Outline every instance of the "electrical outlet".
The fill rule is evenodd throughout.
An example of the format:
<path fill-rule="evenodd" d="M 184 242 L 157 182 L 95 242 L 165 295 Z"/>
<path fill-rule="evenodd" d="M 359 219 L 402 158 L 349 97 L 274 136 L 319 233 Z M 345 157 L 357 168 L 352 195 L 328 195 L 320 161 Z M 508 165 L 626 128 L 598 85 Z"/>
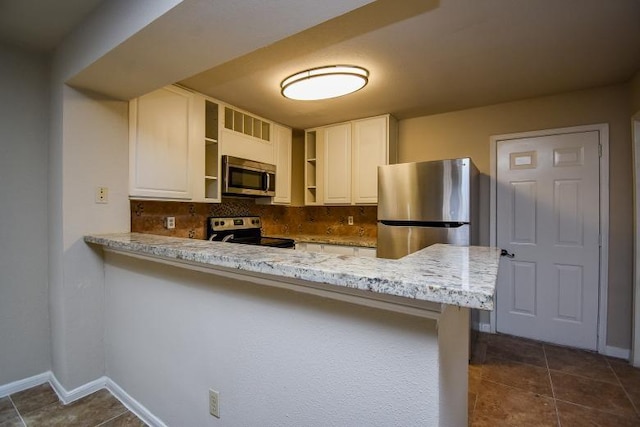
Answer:
<path fill-rule="evenodd" d="M 175 229 L 175 217 L 165 217 L 165 224 L 164 224 L 166 229 Z"/>
<path fill-rule="evenodd" d="M 353 216 L 348 216 L 348 225 L 354 225 L 354 220 Z"/>
<path fill-rule="evenodd" d="M 108 203 L 108 188 L 106 187 L 96 187 L 95 199 L 95 203 L 106 204 Z"/>
<path fill-rule="evenodd" d="M 220 418 L 219 411 L 219 393 L 216 391 L 210 388 L 209 393 L 209 406 L 210 414 L 215 417 Z"/>

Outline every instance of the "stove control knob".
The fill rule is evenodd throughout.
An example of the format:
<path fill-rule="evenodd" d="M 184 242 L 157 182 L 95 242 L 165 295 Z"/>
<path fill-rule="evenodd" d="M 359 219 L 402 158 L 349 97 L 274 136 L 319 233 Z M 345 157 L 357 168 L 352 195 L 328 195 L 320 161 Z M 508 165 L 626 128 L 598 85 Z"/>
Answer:
<path fill-rule="evenodd" d="M 214 224 L 215 226 L 219 226 L 219 221 L 215 221 Z"/>
<path fill-rule="evenodd" d="M 225 224 L 224 220 L 223 222 L 222 220 L 220 223 L 221 226 L 224 226 Z"/>

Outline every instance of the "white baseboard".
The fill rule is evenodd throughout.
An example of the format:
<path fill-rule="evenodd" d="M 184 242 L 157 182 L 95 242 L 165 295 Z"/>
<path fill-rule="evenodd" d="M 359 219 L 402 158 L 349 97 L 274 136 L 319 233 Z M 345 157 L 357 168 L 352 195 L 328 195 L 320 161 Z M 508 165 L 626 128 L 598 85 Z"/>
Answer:
<path fill-rule="evenodd" d="M 89 395 L 97 391 L 105 388 L 127 408 L 150 427 L 168 427 L 161 420 L 154 415 L 145 407 L 127 393 L 117 384 L 109 378 L 104 376 L 85 384 L 70 391 L 66 390 L 50 370 L 41 374 L 0 386 L 0 398 L 43 384 L 48 382 L 52 387 L 60 399 L 65 405 Z"/>
<path fill-rule="evenodd" d="M 150 427 L 168 427 L 164 423 L 139 402 L 133 398 L 127 393 L 117 384 L 107 377 L 106 387 L 117 399 L 133 413 Z"/>
<path fill-rule="evenodd" d="M 491 333 L 491 327 L 490 323 L 479 323 L 478 326 L 478 330 L 481 332 L 487 333 Z"/>
<path fill-rule="evenodd" d="M 66 390 L 57 379 L 54 374 L 50 372 L 50 383 L 60 399 L 65 405 L 91 394 L 101 389 L 106 388 L 107 377 L 102 377 L 78 387 L 70 391 Z"/>
<path fill-rule="evenodd" d="M 52 373 L 48 371 L 43 373 L 27 378 L 9 383 L 5 385 L 0 385 L 0 398 L 43 384 L 49 382 Z"/>
<path fill-rule="evenodd" d="M 605 349 L 605 355 L 616 358 L 623 359 L 628 361 L 630 358 L 630 350 L 611 346 L 606 346 Z"/>

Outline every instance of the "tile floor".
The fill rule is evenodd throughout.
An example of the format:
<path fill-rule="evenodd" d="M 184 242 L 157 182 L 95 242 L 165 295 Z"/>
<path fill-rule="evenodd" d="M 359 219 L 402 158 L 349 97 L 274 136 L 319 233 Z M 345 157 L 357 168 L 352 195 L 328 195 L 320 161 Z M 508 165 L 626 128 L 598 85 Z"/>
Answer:
<path fill-rule="evenodd" d="M 573 427 L 615 427 L 640 426 L 640 369 L 633 368 L 626 361 L 602 356 L 594 353 L 560 347 L 503 335 L 480 334 L 469 369 L 469 425 L 476 427 L 495 427 L 508 426 L 527 427 L 550 426 Z M 33 427 L 37 426 L 84 427 L 141 427 L 146 426 L 106 390 L 101 390 L 66 406 L 61 404 L 49 384 L 44 384 L 0 399 L 0 427 Z"/>
<path fill-rule="evenodd" d="M 142 427 L 146 425 L 141 421 L 106 390 L 101 390 L 67 405 L 62 404 L 50 385 L 47 383 L 0 399 L 0 427 L 44 427 Z"/>
<path fill-rule="evenodd" d="M 476 427 L 518 426 L 605 427 L 640 426 L 640 369 L 631 367 L 626 361 L 607 357 L 595 353 L 560 347 L 503 335 L 480 334 L 469 368 L 469 425 Z"/>

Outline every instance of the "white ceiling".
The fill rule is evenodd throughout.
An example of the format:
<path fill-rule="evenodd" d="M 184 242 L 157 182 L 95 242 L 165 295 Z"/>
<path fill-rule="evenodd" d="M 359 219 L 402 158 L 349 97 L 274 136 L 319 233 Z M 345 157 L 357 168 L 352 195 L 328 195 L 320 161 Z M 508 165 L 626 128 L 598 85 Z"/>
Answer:
<path fill-rule="evenodd" d="M 210 34 L 202 31 L 225 3 L 242 9 L 242 3 L 192 0 L 164 15 L 154 31 L 145 31 L 120 46 L 78 78 L 78 85 L 118 97 L 134 96 L 142 88 L 137 70 L 146 73 L 147 79 L 160 82 L 169 75 L 178 76 L 181 84 L 270 119 L 298 128 L 304 128 L 390 112 L 400 119 L 624 82 L 640 70 L 640 0 L 380 0 L 275 42 L 280 27 L 296 28 L 289 21 L 280 22 L 272 16 L 295 16 L 299 22 L 322 22 L 308 8 L 285 14 L 298 3 L 291 1 L 255 2 L 246 11 L 248 19 L 238 22 L 231 28 L 211 40 L 192 39 Z M 36 50 L 49 51 L 98 4 L 100 0 L 0 0 L 0 40 Z M 338 63 L 357 64 L 370 70 L 370 83 L 358 93 L 331 100 L 317 101 L 290 101 L 280 95 L 279 82 L 289 75 L 307 68 Z M 139 46 L 164 46 L 168 43 L 154 34 L 184 27 L 186 18 L 192 35 L 183 37 L 190 43 L 180 48 L 190 54 L 184 56 L 187 66 L 176 67 L 176 57 L 147 62 Z M 250 53 L 227 52 L 216 61 L 200 58 L 242 39 L 243 34 L 253 34 L 263 47 Z M 262 20 L 251 11 L 260 5 L 271 7 Z M 211 9 L 211 13 L 185 14 L 196 7 Z M 208 62 L 213 68 L 188 77 Z M 172 46 L 172 55 L 179 55 L 179 46 Z"/>
<path fill-rule="evenodd" d="M 34 51 L 47 52 L 53 50 L 73 28 L 81 22 L 102 0 L 57 0 L 53 1 L 31 0 L 0 0 L 0 41 Z"/>
<path fill-rule="evenodd" d="M 276 121 L 299 128 L 303 128 L 389 112 L 401 119 L 628 81 L 640 68 L 640 0 L 380 0 L 371 4 L 242 57 L 182 81 L 184 85 Z M 278 84 L 290 74 L 308 68 L 337 63 L 356 64 L 369 69 L 371 76 L 368 86 L 354 94 L 332 100 L 314 101 L 293 101 L 282 98 Z"/>

